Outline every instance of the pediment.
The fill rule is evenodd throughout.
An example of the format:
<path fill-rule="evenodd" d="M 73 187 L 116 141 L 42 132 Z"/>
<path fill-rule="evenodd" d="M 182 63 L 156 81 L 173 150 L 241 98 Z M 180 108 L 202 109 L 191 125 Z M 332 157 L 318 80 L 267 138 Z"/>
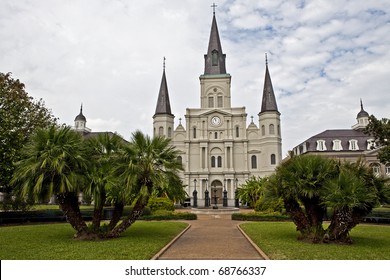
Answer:
<path fill-rule="evenodd" d="M 206 112 L 201 113 L 199 116 L 203 117 L 217 114 L 224 116 L 233 116 L 233 114 L 232 114 L 220 109 L 214 109 L 210 110 Z"/>

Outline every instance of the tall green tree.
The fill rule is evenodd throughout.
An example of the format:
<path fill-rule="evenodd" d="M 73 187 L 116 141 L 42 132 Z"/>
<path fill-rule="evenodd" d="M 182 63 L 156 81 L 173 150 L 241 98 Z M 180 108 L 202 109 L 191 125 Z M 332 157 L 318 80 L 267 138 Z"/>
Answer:
<path fill-rule="evenodd" d="M 11 73 L 0 73 L 0 191 L 8 193 L 12 190 L 10 183 L 14 170 L 14 163 L 20 159 L 20 152 L 23 147 L 36 129 L 51 126 L 56 124 L 57 120 L 52 114 L 50 110 L 45 107 L 45 103 L 41 100 L 34 100 L 25 90 L 25 85 L 17 79 L 13 79 Z"/>
<path fill-rule="evenodd" d="M 125 219 L 108 234 L 109 237 L 117 237 L 130 226 L 139 218 L 148 202 L 149 198 L 156 189 L 169 185 L 179 188 L 184 187 L 178 184 L 179 180 L 178 171 L 182 170 L 182 165 L 177 161 L 178 151 L 170 143 L 169 139 L 162 137 L 157 137 L 151 138 L 140 131 L 137 131 L 132 134 L 132 138 L 129 144 L 124 147 L 119 168 L 124 186 L 128 192 L 134 195 L 133 209 Z"/>
<path fill-rule="evenodd" d="M 381 119 L 383 120 L 379 120 L 373 115 L 372 114 L 369 118 L 369 123 L 366 128 L 366 133 L 375 137 L 375 140 L 380 144 L 381 148 L 378 152 L 378 159 L 379 159 L 381 163 L 385 164 L 390 162 L 390 120 L 386 118 Z"/>
<path fill-rule="evenodd" d="M 55 195 L 62 211 L 63 211 L 68 221 L 76 231 L 76 237 L 87 234 L 87 226 L 81 215 L 78 200 L 78 194 L 82 191 L 81 187 L 85 185 L 85 174 L 88 168 L 87 161 L 87 154 L 80 135 L 68 127 L 51 127 L 48 129 L 40 129 L 35 132 L 29 141 L 22 150 L 21 160 L 17 163 L 13 178 L 11 182 L 16 186 L 20 188 L 21 194 L 25 197 L 32 197 L 37 201 L 42 200 L 46 200 Z"/>

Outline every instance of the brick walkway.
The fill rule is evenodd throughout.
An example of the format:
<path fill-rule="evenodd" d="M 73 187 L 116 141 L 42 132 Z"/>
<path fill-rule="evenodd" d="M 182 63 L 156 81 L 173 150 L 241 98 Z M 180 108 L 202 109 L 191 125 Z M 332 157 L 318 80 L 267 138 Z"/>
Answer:
<path fill-rule="evenodd" d="M 239 221 L 231 220 L 231 215 L 198 215 L 198 219 L 193 221 L 187 221 L 191 225 L 189 229 L 175 241 L 165 249 L 154 257 L 154 259 L 169 260 L 242 260 L 267 259 L 263 252 L 255 245 L 250 242 L 238 228 Z"/>

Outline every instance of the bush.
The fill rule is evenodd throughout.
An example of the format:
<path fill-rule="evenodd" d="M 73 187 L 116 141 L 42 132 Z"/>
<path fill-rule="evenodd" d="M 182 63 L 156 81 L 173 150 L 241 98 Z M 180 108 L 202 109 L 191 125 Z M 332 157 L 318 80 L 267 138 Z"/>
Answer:
<path fill-rule="evenodd" d="M 175 210 L 175 207 L 173 201 L 168 198 L 160 197 L 152 197 L 149 199 L 148 206 L 151 209 L 152 213 L 158 210 L 162 210 L 173 211 Z"/>
<path fill-rule="evenodd" d="M 291 219 L 288 216 L 280 214 L 280 212 L 266 212 L 268 213 L 262 212 L 254 212 L 252 213 L 236 213 L 232 214 L 232 220 L 251 221 L 287 221 Z"/>
<path fill-rule="evenodd" d="M 255 205 L 254 210 L 258 212 L 282 212 L 284 209 L 284 204 L 282 199 L 281 198 L 275 199 L 267 199 L 264 197 L 256 201 Z"/>
<path fill-rule="evenodd" d="M 158 210 L 151 215 L 146 216 L 142 216 L 141 215 L 140 220 L 196 220 L 198 215 L 191 213 L 184 212 L 186 213 L 175 212 L 164 210 Z"/>

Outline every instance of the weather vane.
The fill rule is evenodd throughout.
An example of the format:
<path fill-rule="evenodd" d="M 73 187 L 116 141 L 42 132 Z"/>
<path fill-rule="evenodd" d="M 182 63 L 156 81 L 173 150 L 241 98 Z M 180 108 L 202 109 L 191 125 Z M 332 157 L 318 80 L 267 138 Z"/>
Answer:
<path fill-rule="evenodd" d="M 163 60 L 163 69 L 165 72 L 165 63 L 166 59 L 164 55 Z"/>

